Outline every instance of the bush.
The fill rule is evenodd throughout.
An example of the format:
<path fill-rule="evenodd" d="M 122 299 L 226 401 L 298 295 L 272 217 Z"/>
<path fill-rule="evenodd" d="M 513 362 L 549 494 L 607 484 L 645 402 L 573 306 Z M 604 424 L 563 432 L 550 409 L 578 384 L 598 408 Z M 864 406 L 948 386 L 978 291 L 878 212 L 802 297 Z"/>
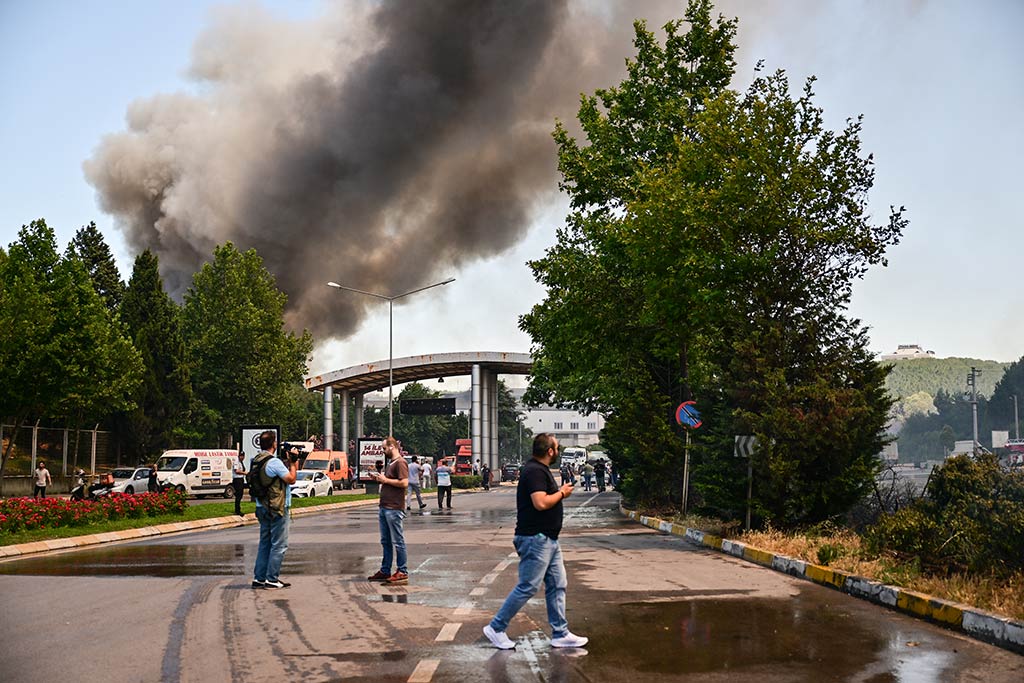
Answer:
<path fill-rule="evenodd" d="M 114 494 L 95 501 L 76 501 L 58 498 L 33 499 L 25 497 L 0 500 L 0 533 L 4 533 L 71 526 L 79 526 L 111 520 L 184 513 L 187 508 L 187 499 L 185 494 L 172 490 L 164 493 L 145 493 L 136 495 Z"/>
<path fill-rule="evenodd" d="M 1002 575 L 1024 568 L 1024 473 L 1003 471 L 994 456 L 985 455 L 975 458 L 964 455 L 953 458 L 934 472 L 924 498 L 893 514 L 883 515 L 876 524 L 868 529 L 865 539 L 869 548 L 875 552 L 890 551 L 919 560 L 922 568 L 931 572 L 949 573 L 954 571 L 991 572 Z"/>
<path fill-rule="evenodd" d="M 467 489 L 476 488 L 482 486 L 482 478 L 478 475 L 452 475 L 451 477 L 453 489 Z"/>

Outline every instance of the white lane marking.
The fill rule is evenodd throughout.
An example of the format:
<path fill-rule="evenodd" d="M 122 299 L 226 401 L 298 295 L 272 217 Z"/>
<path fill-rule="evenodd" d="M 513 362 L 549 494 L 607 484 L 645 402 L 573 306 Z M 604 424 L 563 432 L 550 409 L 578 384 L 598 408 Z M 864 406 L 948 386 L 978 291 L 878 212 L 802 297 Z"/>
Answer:
<path fill-rule="evenodd" d="M 484 585 L 489 585 L 493 583 L 497 577 L 497 573 L 491 573 L 481 578 L 480 583 Z"/>
<path fill-rule="evenodd" d="M 531 670 L 538 680 L 544 680 L 534 647 L 535 643 L 532 634 L 528 634 L 521 642 L 522 650 Z M 517 650 L 519 650 L 520 643 L 517 643 Z"/>
<path fill-rule="evenodd" d="M 486 593 L 486 588 L 482 587 L 477 587 L 470 591 L 469 595 L 472 597 L 475 597 L 483 595 Z"/>
<path fill-rule="evenodd" d="M 510 559 L 506 559 L 497 566 L 497 570 L 499 573 L 513 564 L 514 560 Z"/>
<path fill-rule="evenodd" d="M 462 624 L 457 622 L 453 623 L 452 622 L 444 624 L 444 625 L 435 639 L 436 642 L 449 641 L 453 641 Z"/>
<path fill-rule="evenodd" d="M 440 663 L 440 660 L 434 659 L 429 660 L 421 660 L 418 664 L 408 679 L 408 683 L 430 683 L 433 675 Z"/>
<path fill-rule="evenodd" d="M 578 511 L 585 507 L 596 498 L 600 494 L 595 494 L 589 498 L 578 506 L 576 506 L 570 514 L 563 519 L 567 520 L 575 516 Z"/>
<path fill-rule="evenodd" d="M 418 566 L 412 571 L 417 572 L 418 572 L 424 568 L 422 567 L 424 567 L 434 559 L 434 557 L 429 557 L 425 560 Z"/>
<path fill-rule="evenodd" d="M 454 610 L 454 615 L 459 616 L 464 616 L 469 614 L 473 611 L 474 607 L 474 603 L 469 600 L 462 602 L 459 607 Z"/>

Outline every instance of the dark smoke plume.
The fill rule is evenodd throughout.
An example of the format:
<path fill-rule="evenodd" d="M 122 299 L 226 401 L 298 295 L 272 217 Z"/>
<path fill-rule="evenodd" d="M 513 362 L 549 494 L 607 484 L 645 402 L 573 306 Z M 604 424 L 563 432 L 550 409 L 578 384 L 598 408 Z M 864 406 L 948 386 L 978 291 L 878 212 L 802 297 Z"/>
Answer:
<path fill-rule="evenodd" d="M 326 288 L 327 279 L 372 292 L 397 293 L 457 272 L 460 264 L 498 254 L 523 237 L 536 210 L 557 191 L 555 150 L 550 135 L 556 117 L 572 122 L 580 93 L 619 82 L 630 47 L 633 13 L 644 12 L 653 28 L 683 11 L 685 3 L 571 3 L 566 0 L 387 0 L 377 4 L 343 3 L 313 23 L 284 22 L 251 5 L 223 9 L 195 45 L 190 73 L 198 82 L 197 94 L 161 95 L 133 102 L 127 114 L 128 131 L 106 137 L 84 169 L 105 210 L 113 214 L 131 249 L 157 252 L 167 287 L 179 299 L 215 245 L 231 240 L 239 249 L 255 248 L 289 297 L 289 323 L 319 336 L 343 337 L 355 331 L 371 301 Z"/>

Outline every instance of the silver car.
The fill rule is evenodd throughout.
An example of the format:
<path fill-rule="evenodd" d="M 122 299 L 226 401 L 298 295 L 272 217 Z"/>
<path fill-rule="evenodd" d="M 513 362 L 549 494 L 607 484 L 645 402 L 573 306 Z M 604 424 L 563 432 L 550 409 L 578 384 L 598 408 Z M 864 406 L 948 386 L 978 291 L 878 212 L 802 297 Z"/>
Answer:
<path fill-rule="evenodd" d="M 115 469 L 112 473 L 115 482 L 111 491 L 115 493 L 122 493 L 131 494 L 148 492 L 148 481 L 150 470 L 147 466 L 138 468 L 121 468 Z"/>

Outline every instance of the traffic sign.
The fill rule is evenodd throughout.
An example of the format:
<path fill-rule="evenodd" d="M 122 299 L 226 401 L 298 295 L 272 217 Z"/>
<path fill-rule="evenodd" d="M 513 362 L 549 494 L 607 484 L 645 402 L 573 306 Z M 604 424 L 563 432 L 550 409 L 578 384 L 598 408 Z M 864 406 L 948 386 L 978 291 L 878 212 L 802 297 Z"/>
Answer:
<path fill-rule="evenodd" d="M 750 435 L 735 435 L 734 452 L 734 457 L 744 457 L 749 458 L 757 445 L 757 440 L 756 436 Z"/>
<path fill-rule="evenodd" d="M 679 405 L 675 412 L 675 417 L 678 424 L 688 429 L 698 429 L 702 424 L 702 420 L 696 406 L 695 401 L 686 401 Z"/>

